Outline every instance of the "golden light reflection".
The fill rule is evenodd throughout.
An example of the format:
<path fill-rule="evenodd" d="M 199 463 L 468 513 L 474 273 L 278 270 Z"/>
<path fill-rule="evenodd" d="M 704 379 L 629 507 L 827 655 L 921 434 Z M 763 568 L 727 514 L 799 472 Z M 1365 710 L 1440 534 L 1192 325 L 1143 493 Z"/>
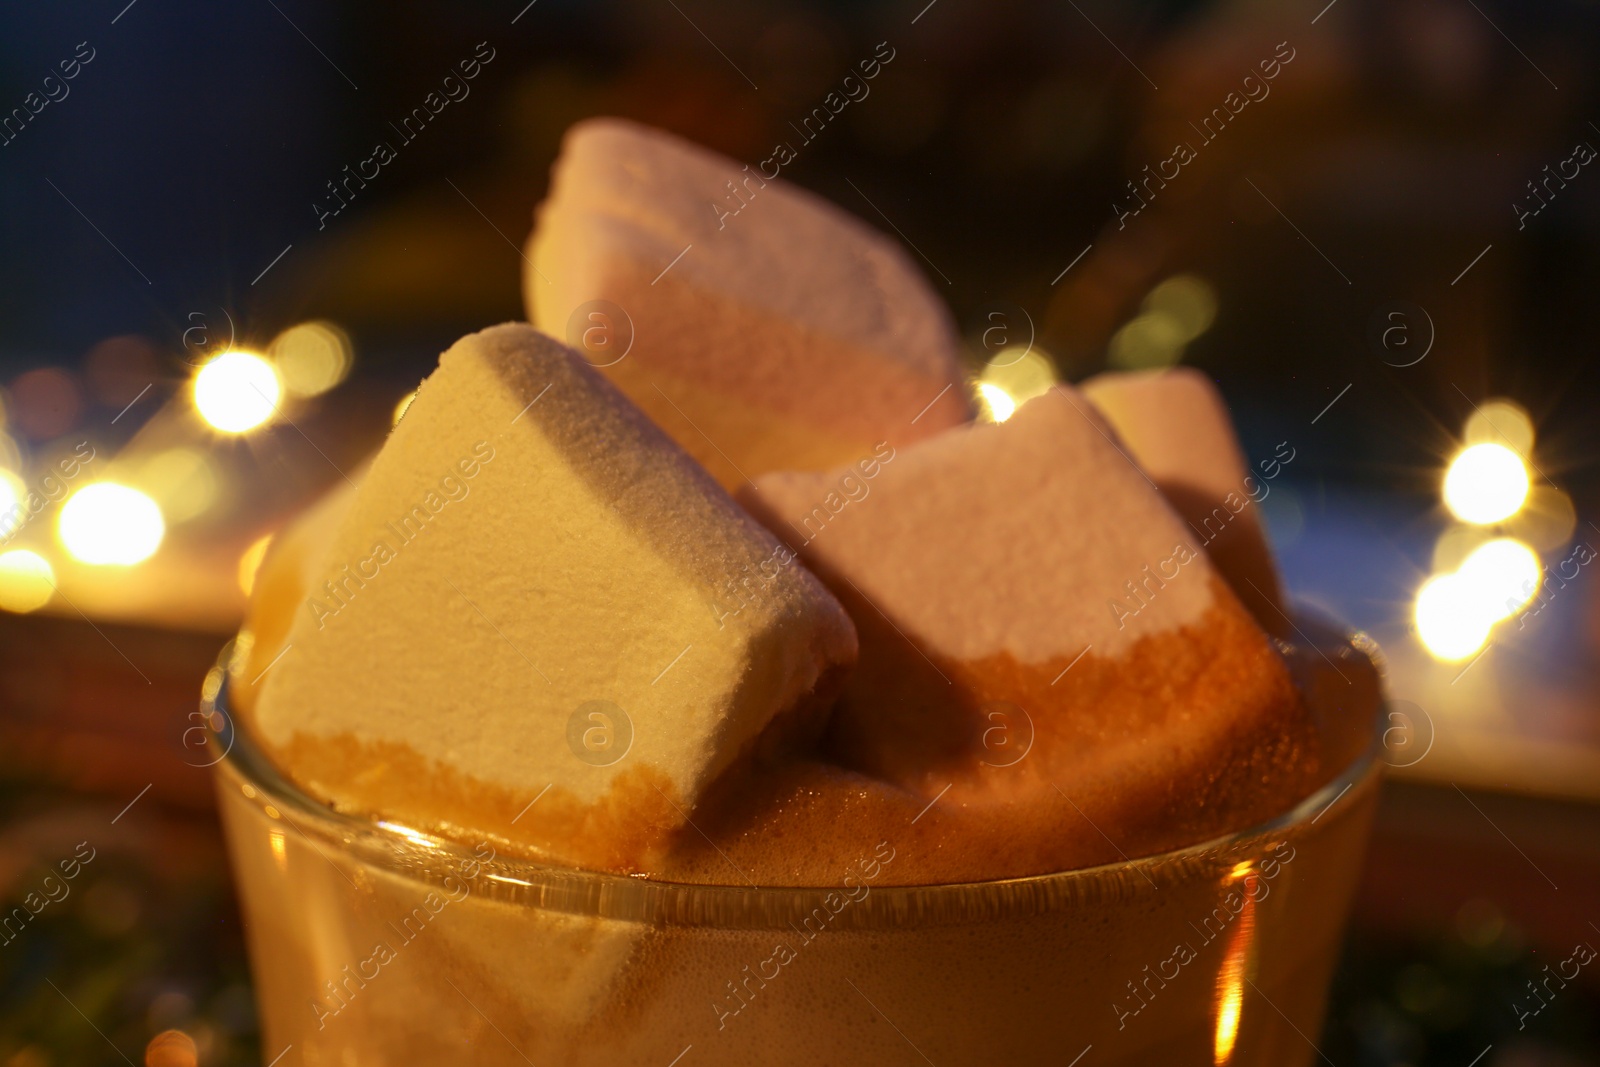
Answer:
<path fill-rule="evenodd" d="M 37 553 L 26 549 L 13 549 L 0 554 L 0 609 L 20 614 L 34 611 L 47 605 L 54 594 L 54 573 L 49 561 Z"/>
<path fill-rule="evenodd" d="M 1214 1064 L 1218 1067 L 1230 1063 L 1236 1046 L 1242 1017 L 1243 992 L 1253 961 L 1256 927 L 1257 882 L 1260 876 L 1252 862 L 1247 861 L 1235 865 L 1230 877 L 1230 892 L 1241 894 L 1242 902 L 1217 979 L 1216 992 L 1216 1024 L 1214 1034 Z"/>
<path fill-rule="evenodd" d="M 436 849 L 438 846 L 436 842 L 419 832 L 407 826 L 396 822 L 380 820 L 378 824 L 381 828 L 400 835 L 406 838 L 418 846 L 429 849 Z"/>
<path fill-rule="evenodd" d="M 276 864 L 280 871 L 287 871 L 287 862 L 285 833 L 280 830 L 274 829 L 269 831 L 269 846 Z"/>
<path fill-rule="evenodd" d="M 1214 1041 L 1214 1063 L 1220 1066 L 1229 1063 L 1236 1043 L 1242 1003 L 1242 982 L 1229 981 L 1218 1005 L 1217 1023 Z"/>
<path fill-rule="evenodd" d="M 237 580 L 242 592 L 247 596 L 251 595 L 257 574 L 273 536 L 269 534 L 254 541 L 242 554 L 238 563 Z"/>
<path fill-rule="evenodd" d="M 353 350 L 348 335 L 332 322 L 317 320 L 298 324 L 280 333 L 268 346 L 268 354 L 276 368 L 286 390 L 293 395 L 307 397 L 326 392 L 342 382 L 351 368 Z"/>
<path fill-rule="evenodd" d="M 242 433 L 260 426 L 273 416 L 282 394 L 282 384 L 274 366 L 260 355 L 242 350 L 233 350 L 222 354 L 206 363 L 195 376 L 192 386 L 193 399 L 200 414 L 215 429 L 230 433 Z"/>
<path fill-rule="evenodd" d="M 401 398 L 396 405 L 392 417 L 392 425 L 398 425 L 407 410 L 415 399 L 417 395 L 417 391 L 414 391 Z"/>
<path fill-rule="evenodd" d="M 80 562 L 96 565 L 132 565 L 144 561 L 158 549 L 165 534 L 165 521 L 158 505 L 144 492 L 113 482 L 99 482 L 82 487 L 70 496 L 60 510 L 57 526 L 58 537 L 69 554 Z"/>
<path fill-rule="evenodd" d="M 1530 483 L 1528 472 L 1520 456 L 1505 445 L 1485 442 L 1469 446 L 1456 456 L 1447 470 L 1443 487 L 1444 501 L 1451 512 L 1463 521 L 1479 525 L 1495 524 L 1509 518 L 1521 508 L 1529 493 Z"/>

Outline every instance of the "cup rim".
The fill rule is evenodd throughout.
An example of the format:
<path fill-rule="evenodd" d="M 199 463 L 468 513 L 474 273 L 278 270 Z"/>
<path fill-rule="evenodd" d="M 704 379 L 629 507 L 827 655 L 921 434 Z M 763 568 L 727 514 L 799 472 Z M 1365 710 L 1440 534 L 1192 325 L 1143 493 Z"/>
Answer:
<path fill-rule="evenodd" d="M 493 851 L 488 859 L 458 838 L 445 837 L 382 818 L 338 811 L 307 793 L 274 766 L 234 718 L 227 701 L 230 642 L 207 677 L 201 707 L 206 716 L 209 742 L 221 745 L 224 753 L 214 762 L 220 791 L 231 784 L 308 839 L 312 834 L 365 862 L 418 881 L 441 886 L 470 868 L 471 893 L 550 910 L 660 923 L 766 926 L 806 913 L 824 896 L 838 896 L 846 886 L 749 886 L 691 883 L 568 867 Z M 945 883 L 872 885 L 848 925 L 861 925 L 867 913 L 896 915 L 916 922 L 991 912 L 997 899 L 1032 898 L 1037 907 L 1059 906 L 1061 900 L 1103 899 L 1141 893 L 1159 881 L 1186 881 L 1199 872 L 1229 871 L 1240 854 L 1260 854 L 1268 841 L 1304 824 L 1319 822 L 1336 807 L 1350 808 L 1381 776 L 1386 701 L 1380 691 L 1375 702 L 1375 721 L 1365 746 L 1334 777 L 1283 812 L 1253 826 L 1167 851 L 1092 866 L 1007 878 Z M 1381 680 L 1383 657 L 1371 637 L 1302 610 L 1295 613 L 1302 624 L 1336 638 L 1337 646 L 1369 661 Z M 1321 656 L 1321 646 L 1297 628 L 1308 645 Z M 1296 645 L 1279 640 L 1287 658 Z M 723 915 L 733 915 L 742 921 L 725 922 Z"/>

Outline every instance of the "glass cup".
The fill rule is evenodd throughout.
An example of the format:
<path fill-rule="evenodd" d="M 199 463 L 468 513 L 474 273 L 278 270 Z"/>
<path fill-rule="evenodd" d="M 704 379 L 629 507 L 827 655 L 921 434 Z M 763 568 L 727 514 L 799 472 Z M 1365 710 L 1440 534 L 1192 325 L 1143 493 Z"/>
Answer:
<path fill-rule="evenodd" d="M 892 839 L 861 858 L 839 885 L 812 889 L 684 885 L 541 865 L 398 825 L 334 813 L 281 776 L 228 718 L 221 669 L 208 682 L 205 710 L 228 754 L 217 763 L 220 806 L 245 918 L 269 1063 L 291 1047 L 301 1064 L 347 1067 L 387 1064 L 736 1065 L 863 1064 L 908 1065 L 1309 1064 L 1377 796 L 1379 693 L 1370 642 L 1301 616 L 1301 643 L 1284 649 L 1340 773 L 1289 812 L 1254 828 L 1168 853 L 1100 867 L 972 884 L 896 886 L 874 884 L 895 856 Z"/>

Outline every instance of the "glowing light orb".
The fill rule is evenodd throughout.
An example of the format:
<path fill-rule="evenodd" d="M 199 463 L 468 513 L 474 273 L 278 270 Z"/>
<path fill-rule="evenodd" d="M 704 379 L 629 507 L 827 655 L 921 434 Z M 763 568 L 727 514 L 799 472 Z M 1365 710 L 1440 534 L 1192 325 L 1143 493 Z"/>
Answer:
<path fill-rule="evenodd" d="M 1481 525 L 1497 523 L 1515 514 L 1522 506 L 1528 495 L 1530 484 L 1527 469 L 1518 454 L 1501 444 L 1482 443 L 1470 446 L 1457 455 L 1448 468 L 1443 485 L 1443 494 L 1446 505 L 1455 516 L 1463 521 Z"/>
<path fill-rule="evenodd" d="M 269 346 L 268 352 L 287 392 L 297 396 L 313 396 L 327 391 L 342 382 L 349 372 L 352 362 L 352 347 L 347 334 L 336 325 L 323 321 L 311 321 L 296 325 L 280 333 Z"/>
<path fill-rule="evenodd" d="M 980 394 L 984 384 L 1000 389 L 1014 408 L 1031 399 L 1048 391 L 1058 380 L 1054 364 L 1047 355 L 1035 347 L 1010 347 L 1003 349 L 992 358 L 979 375 Z"/>
<path fill-rule="evenodd" d="M 129 478 L 156 500 L 166 518 L 175 523 L 186 521 L 202 514 L 216 502 L 222 490 L 222 479 L 214 463 L 206 453 L 196 448 L 181 447 L 162 451 L 140 464 L 135 477 Z"/>
<path fill-rule="evenodd" d="M 1536 433 L 1531 418 L 1521 406 L 1510 400 L 1497 398 L 1480 403 L 1464 426 L 1463 438 L 1467 444 L 1494 443 L 1503 445 L 1522 455 L 1527 455 L 1532 449 Z"/>
<path fill-rule="evenodd" d="M 277 371 L 267 360 L 253 353 L 236 350 L 226 352 L 205 364 L 193 380 L 193 398 L 200 415 L 213 427 L 227 433 L 242 433 L 259 426 L 272 417 L 282 394 L 282 387 Z"/>
<path fill-rule="evenodd" d="M 23 523 L 26 511 L 25 505 L 26 489 L 21 479 L 9 471 L 0 469 L 0 543 L 10 537 Z"/>
<path fill-rule="evenodd" d="M 978 382 L 977 389 L 983 408 L 982 414 L 990 421 L 997 423 L 1005 422 L 1016 410 L 1017 402 L 1003 387 L 990 382 Z"/>
<path fill-rule="evenodd" d="M 1542 570 L 1538 556 L 1531 547 L 1514 538 L 1498 538 L 1480 545 L 1469 554 L 1457 571 L 1457 576 L 1481 602 L 1483 610 L 1496 621 L 1511 617 L 1532 601 L 1540 585 Z"/>
<path fill-rule="evenodd" d="M 45 606 L 54 595 L 54 572 L 48 561 L 37 553 L 22 548 L 0 553 L 0 609 L 17 613 L 28 613 Z"/>
<path fill-rule="evenodd" d="M 1156 369 L 1175 365 L 1181 358 L 1186 343 L 1185 334 L 1188 327 L 1180 320 L 1166 310 L 1154 310 L 1144 312 L 1119 328 L 1109 341 L 1107 361 L 1113 367 L 1124 370 Z"/>
<path fill-rule="evenodd" d="M 1192 274 L 1179 274 L 1165 280 L 1152 289 L 1143 302 L 1143 311 L 1163 315 L 1172 322 L 1184 342 L 1192 341 L 1206 331 L 1214 321 L 1217 310 L 1217 298 L 1214 288 L 1204 279 Z"/>
<path fill-rule="evenodd" d="M 100 482 L 85 486 L 72 494 L 62 507 L 58 519 L 58 536 L 69 554 L 79 561 L 94 565 L 133 565 L 149 558 L 158 548 L 165 534 L 165 522 L 159 507 L 149 496 L 135 489 L 112 482 Z"/>
<path fill-rule="evenodd" d="M 1475 654 L 1487 641 L 1497 614 L 1475 590 L 1471 581 L 1453 573 L 1431 577 L 1417 593 L 1413 615 L 1419 638 L 1434 657 L 1447 661 L 1463 660 Z"/>
<path fill-rule="evenodd" d="M 1526 542 L 1537 551 L 1546 552 L 1553 551 L 1568 544 L 1576 533 L 1577 519 L 1575 505 L 1568 494 L 1551 485 L 1535 485 L 1530 490 L 1521 510 L 1505 524 L 1505 533 Z"/>
<path fill-rule="evenodd" d="M 398 425 L 407 410 L 416 399 L 417 392 L 413 391 L 405 396 L 397 403 L 393 413 L 392 421 L 392 425 Z"/>

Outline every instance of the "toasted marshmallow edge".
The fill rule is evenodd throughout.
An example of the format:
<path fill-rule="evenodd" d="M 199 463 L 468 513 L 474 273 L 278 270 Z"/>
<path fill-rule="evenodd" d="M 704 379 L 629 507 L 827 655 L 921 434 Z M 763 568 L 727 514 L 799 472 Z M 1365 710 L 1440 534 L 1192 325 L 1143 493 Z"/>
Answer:
<path fill-rule="evenodd" d="M 256 716 L 262 739 L 282 767 L 303 786 L 339 805 L 471 840 L 493 839 L 538 856 L 609 870 L 644 870 L 686 820 L 707 785 L 772 729 L 815 730 L 837 673 L 856 656 L 854 629 L 838 603 L 804 570 L 771 562 L 788 553 L 578 356 L 526 325 L 514 323 L 465 337 L 447 352 L 384 447 L 328 549 L 322 576 L 291 627 L 290 650 L 264 681 Z M 764 567 L 772 574 L 759 596 L 731 611 L 712 594 L 719 582 Z"/>
<path fill-rule="evenodd" d="M 1255 822 L 1287 808 L 1312 788 L 1319 766 L 1315 733 L 1281 659 L 1162 498 L 1120 452 L 1083 397 L 1064 385 L 1029 402 L 1005 423 L 959 429 L 902 451 L 868 488 L 819 527 L 816 518 L 846 474 L 773 474 L 759 480 L 740 500 L 796 548 L 804 562 L 834 590 L 856 621 L 862 652 L 834 715 L 829 741 L 839 762 L 932 798 L 949 786 L 951 803 L 985 810 L 1027 838 L 993 861 L 1012 867 L 1093 859 L 1105 845 L 1080 810 L 1129 850 L 1154 851 Z M 996 749 L 995 726 L 1028 751 Z"/>
<path fill-rule="evenodd" d="M 1176 367 L 1153 371 L 1104 373 L 1085 380 L 1079 387 L 1111 425 L 1129 453 L 1147 473 L 1206 550 L 1219 572 L 1266 631 L 1282 635 L 1288 628 L 1280 582 L 1256 502 L 1271 491 L 1266 479 L 1252 473 L 1240 446 L 1225 402 L 1211 380 L 1194 368 Z"/>
<path fill-rule="evenodd" d="M 898 246 L 831 204 L 779 179 L 764 179 L 734 162 L 661 131 L 616 119 L 594 119 L 570 129 L 527 247 L 524 293 L 531 321 L 577 346 L 592 327 L 616 343 L 591 357 L 646 412 L 726 486 L 733 487 L 770 469 L 824 469 L 851 460 L 881 441 L 907 444 L 972 418 L 950 314 Z M 749 200 L 735 218 L 719 215 L 716 204 L 738 205 L 729 182 Z M 609 310 L 594 311 L 594 301 L 606 301 L 625 312 L 626 326 Z M 627 354 L 611 362 L 628 336 Z"/>

